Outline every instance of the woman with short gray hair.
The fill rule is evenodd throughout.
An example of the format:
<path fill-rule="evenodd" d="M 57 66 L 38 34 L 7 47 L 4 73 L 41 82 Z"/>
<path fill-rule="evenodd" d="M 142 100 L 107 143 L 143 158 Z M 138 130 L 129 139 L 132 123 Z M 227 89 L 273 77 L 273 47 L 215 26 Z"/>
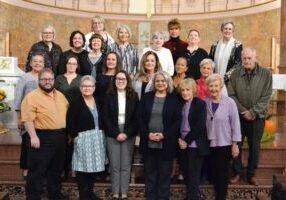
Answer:
<path fill-rule="evenodd" d="M 206 83 L 209 91 L 209 97 L 206 99 L 207 115 L 206 125 L 208 138 L 210 146 L 210 158 L 212 174 L 212 180 L 214 185 L 215 193 L 215 200 L 222 200 L 226 199 L 227 194 L 227 190 L 229 182 L 229 170 L 231 158 L 232 156 L 234 158 L 238 156 L 239 150 L 237 143 L 241 141 L 241 135 L 239 115 L 237 107 L 235 102 L 233 99 L 222 94 L 222 89 L 224 85 L 223 77 L 218 74 L 212 74 L 206 79 Z"/>
<path fill-rule="evenodd" d="M 94 93 L 96 88 L 95 83 L 95 79 L 90 75 L 84 75 L 80 82 L 80 88 L 81 94 L 75 100 L 71 102 L 67 115 L 67 127 L 66 129 L 69 136 L 73 139 L 74 147 L 72 159 L 72 168 L 76 173 L 77 181 L 79 192 L 79 200 L 86 200 L 101 199 L 93 193 L 93 191 L 96 173 L 104 171 L 106 162 L 105 140 L 105 136 L 102 130 L 103 130 L 101 107 L 100 103 L 97 98 L 94 97 Z"/>
<path fill-rule="evenodd" d="M 46 68 L 50 68 L 53 70 L 54 74 L 57 74 L 60 57 L 62 53 L 62 50 L 60 46 L 54 42 L 55 38 L 55 29 L 54 27 L 50 25 L 46 25 L 42 30 L 41 34 L 41 41 L 37 42 L 38 43 L 33 44 L 28 54 L 27 60 L 26 63 L 26 72 L 32 71 L 31 70 L 30 61 L 32 56 L 34 52 L 40 52 L 44 55 L 45 61 L 45 66 Z"/>
<path fill-rule="evenodd" d="M 143 51 L 142 55 L 148 51 L 152 51 L 156 53 L 158 56 L 160 63 L 162 67 L 162 70 L 166 71 L 171 76 L 173 76 L 174 72 L 174 64 L 172 55 L 170 50 L 164 47 L 163 46 L 165 39 L 164 41 L 164 36 L 163 32 L 159 31 L 157 31 L 153 33 L 151 38 L 152 42 L 152 45 L 149 47 L 143 49 Z M 140 61 L 142 59 L 141 57 Z"/>
<path fill-rule="evenodd" d="M 241 59 L 242 43 L 233 37 L 235 28 L 234 22 L 230 20 L 226 20 L 221 24 L 221 28 L 222 38 L 211 45 L 210 54 L 209 53 L 210 58 L 214 61 L 216 65 L 215 68 L 215 72 L 223 76 L 226 84 L 228 83 L 231 74 L 233 70 L 241 65 Z"/>

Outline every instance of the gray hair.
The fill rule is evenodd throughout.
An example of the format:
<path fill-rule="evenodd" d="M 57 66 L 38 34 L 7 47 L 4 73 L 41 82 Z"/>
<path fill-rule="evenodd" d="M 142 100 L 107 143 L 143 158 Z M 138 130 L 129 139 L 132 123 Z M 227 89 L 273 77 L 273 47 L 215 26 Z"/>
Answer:
<path fill-rule="evenodd" d="M 97 20 L 103 23 L 103 25 L 105 21 L 104 18 L 100 17 L 102 16 L 97 15 L 92 18 L 92 23 L 96 20 Z"/>
<path fill-rule="evenodd" d="M 187 88 L 191 88 L 193 96 L 196 96 L 197 92 L 197 85 L 194 79 L 190 78 L 185 78 L 187 79 L 183 79 L 179 84 L 178 87 L 178 91 L 181 93 L 182 90 Z"/>
<path fill-rule="evenodd" d="M 218 80 L 219 82 L 220 80 L 221 88 L 224 86 L 224 80 L 222 76 L 219 74 L 215 73 L 206 78 L 206 82 L 205 80 L 207 86 L 211 85 L 209 84 L 211 83 Z"/>
<path fill-rule="evenodd" d="M 44 30 L 48 28 L 52 30 L 53 34 L 53 39 L 55 40 L 56 35 L 56 31 L 54 27 L 52 25 L 48 24 L 49 25 L 45 25 L 42 29 L 40 35 L 39 33 L 40 36 L 40 40 L 43 40 L 42 35 L 43 34 Z"/>
<path fill-rule="evenodd" d="M 215 68 L 215 64 L 212 59 L 207 58 L 203 59 L 200 63 L 200 67 L 201 69 L 204 65 L 209 64 L 210 64 L 213 70 Z"/>
<path fill-rule="evenodd" d="M 225 20 L 221 25 L 221 30 L 222 32 L 224 28 L 227 24 L 231 24 L 233 26 L 233 30 L 235 30 L 235 25 L 233 21 L 231 20 Z"/>
<path fill-rule="evenodd" d="M 96 81 L 94 77 L 90 75 L 85 75 L 81 78 L 80 85 L 85 81 L 87 80 L 93 82 L 94 86 L 96 82 Z"/>
<path fill-rule="evenodd" d="M 174 89 L 173 82 L 172 78 L 171 77 L 167 72 L 160 70 L 154 74 L 152 81 L 152 91 L 155 91 L 155 81 L 158 75 L 162 75 L 166 81 L 168 86 L 167 89 L 167 93 L 170 94 L 172 93 Z"/>
<path fill-rule="evenodd" d="M 245 49 L 244 47 L 241 53 L 242 56 L 246 51 L 249 51 L 253 53 L 255 57 L 257 54 L 256 53 L 256 49 L 251 47 L 246 47 Z"/>
<path fill-rule="evenodd" d="M 165 39 L 165 37 L 163 32 L 161 31 L 155 31 L 152 35 L 151 39 L 153 40 L 154 39 L 158 37 L 162 37 L 164 41 Z"/>
<path fill-rule="evenodd" d="M 105 19 L 98 15 L 94 16 L 91 20 L 91 31 L 93 31 L 93 24 L 96 20 L 100 21 L 103 25 L 103 29 L 105 32 Z"/>
<path fill-rule="evenodd" d="M 119 25 L 117 28 L 116 33 L 118 38 L 119 33 L 121 29 L 126 29 L 129 35 L 129 37 L 130 39 L 132 35 L 130 27 L 128 25 L 122 24 L 124 25 Z"/>

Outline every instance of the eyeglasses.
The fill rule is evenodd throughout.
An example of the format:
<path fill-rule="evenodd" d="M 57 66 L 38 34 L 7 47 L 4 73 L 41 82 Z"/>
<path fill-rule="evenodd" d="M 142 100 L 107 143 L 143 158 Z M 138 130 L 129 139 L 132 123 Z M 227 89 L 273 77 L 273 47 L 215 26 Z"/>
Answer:
<path fill-rule="evenodd" d="M 124 78 L 116 78 L 116 81 L 126 81 L 128 79 Z"/>
<path fill-rule="evenodd" d="M 52 78 L 42 78 L 38 80 L 41 80 L 39 81 L 46 82 L 52 82 L 56 79 Z"/>
<path fill-rule="evenodd" d="M 82 85 L 79 87 L 86 88 L 94 88 L 96 86 L 94 85 Z"/>
<path fill-rule="evenodd" d="M 44 34 L 54 34 L 54 32 L 41 32 Z"/>

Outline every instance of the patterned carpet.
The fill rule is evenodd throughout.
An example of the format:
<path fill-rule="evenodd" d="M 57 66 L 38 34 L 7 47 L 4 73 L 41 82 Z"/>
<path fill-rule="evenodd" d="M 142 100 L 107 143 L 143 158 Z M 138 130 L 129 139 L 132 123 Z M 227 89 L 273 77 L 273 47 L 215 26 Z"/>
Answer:
<path fill-rule="evenodd" d="M 255 200 L 256 194 L 268 194 L 270 190 L 270 186 L 261 186 L 255 187 L 247 185 L 242 185 L 238 186 L 230 186 L 228 192 L 228 200 Z M 0 191 L 9 193 L 10 200 L 25 200 L 25 195 L 24 182 L 4 183 L 0 182 Z M 144 199 L 144 184 L 131 184 L 129 190 L 128 196 L 130 200 L 139 200 Z M 110 183 L 100 183 L 95 185 L 95 190 L 97 195 L 102 198 L 106 200 L 112 199 L 111 196 Z M 185 195 L 185 189 L 184 185 L 180 184 L 173 184 L 171 188 L 171 200 L 180 200 L 184 199 Z M 78 194 L 77 187 L 75 183 L 63 183 L 63 193 L 70 195 L 70 200 L 78 200 Z M 213 200 L 214 198 L 213 191 L 213 187 L 210 185 L 202 185 L 201 188 L 201 200 Z M 46 200 L 45 195 L 43 195 L 43 200 Z"/>

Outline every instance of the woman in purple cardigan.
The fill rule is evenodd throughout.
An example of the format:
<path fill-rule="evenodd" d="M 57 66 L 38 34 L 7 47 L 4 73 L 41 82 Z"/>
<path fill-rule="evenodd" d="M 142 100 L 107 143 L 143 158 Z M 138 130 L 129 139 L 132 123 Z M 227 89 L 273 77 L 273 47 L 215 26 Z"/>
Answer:
<path fill-rule="evenodd" d="M 207 120 L 206 124 L 208 136 L 210 143 L 210 158 L 211 160 L 213 173 L 212 174 L 212 180 L 214 185 L 215 193 L 215 200 L 225 200 L 227 195 L 227 191 L 229 179 L 229 170 L 231 157 L 237 157 L 239 153 L 239 149 L 237 143 L 241 141 L 241 135 L 239 117 L 237 107 L 233 99 L 229 97 L 222 95 L 222 89 L 224 85 L 223 77 L 218 74 L 212 74 L 206 79 L 206 83 L 209 91 L 210 97 L 206 99 L 207 111 Z"/>

